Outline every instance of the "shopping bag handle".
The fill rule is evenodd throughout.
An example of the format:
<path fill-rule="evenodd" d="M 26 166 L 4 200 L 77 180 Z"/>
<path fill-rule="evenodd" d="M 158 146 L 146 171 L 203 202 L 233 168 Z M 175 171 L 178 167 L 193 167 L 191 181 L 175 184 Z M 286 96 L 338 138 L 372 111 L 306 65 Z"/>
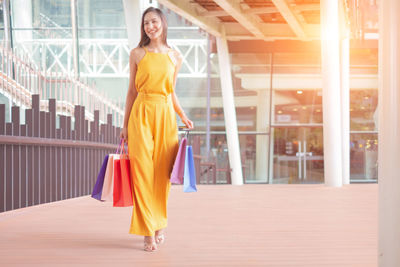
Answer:
<path fill-rule="evenodd" d="M 179 126 L 178 129 L 180 131 L 185 131 L 185 137 L 187 138 L 189 134 L 189 133 L 192 129 L 182 126 Z"/>
<path fill-rule="evenodd" d="M 117 149 L 115 154 L 128 154 L 128 147 L 125 152 L 125 143 L 123 138 L 121 138 L 120 143 Z M 121 148 L 122 146 L 122 150 Z"/>
<path fill-rule="evenodd" d="M 119 154 L 120 153 L 121 143 L 122 145 L 124 138 L 123 140 L 121 137 L 120 142 L 119 146 L 118 146 L 116 151 L 115 154 Z"/>

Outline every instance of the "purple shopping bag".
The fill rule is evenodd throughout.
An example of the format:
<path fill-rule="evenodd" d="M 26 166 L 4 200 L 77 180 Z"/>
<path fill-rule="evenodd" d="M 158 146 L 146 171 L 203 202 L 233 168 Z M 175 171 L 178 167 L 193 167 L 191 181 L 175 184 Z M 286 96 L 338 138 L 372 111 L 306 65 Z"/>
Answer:
<path fill-rule="evenodd" d="M 92 195 L 91 196 L 96 199 L 101 200 L 101 197 L 103 186 L 105 175 L 107 165 L 108 161 L 109 155 L 106 155 L 103 162 L 102 166 L 98 175 L 97 180 L 93 189 Z"/>
<path fill-rule="evenodd" d="M 174 163 L 172 172 L 170 178 L 170 182 L 176 184 L 182 184 L 183 182 L 184 171 L 185 161 L 186 148 L 187 144 L 187 140 L 184 136 L 181 140 L 177 155 Z"/>

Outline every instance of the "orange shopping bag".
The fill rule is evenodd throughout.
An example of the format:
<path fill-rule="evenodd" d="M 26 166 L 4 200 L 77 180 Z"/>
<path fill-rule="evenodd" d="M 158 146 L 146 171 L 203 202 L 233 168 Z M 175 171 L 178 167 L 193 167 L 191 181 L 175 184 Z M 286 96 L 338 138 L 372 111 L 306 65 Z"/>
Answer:
<path fill-rule="evenodd" d="M 122 142 L 120 152 L 121 153 L 118 158 L 114 160 L 114 176 L 113 199 L 113 207 L 127 207 L 133 205 L 133 190 L 131 187 L 130 164 L 128 153 L 125 150 L 124 142 Z"/>

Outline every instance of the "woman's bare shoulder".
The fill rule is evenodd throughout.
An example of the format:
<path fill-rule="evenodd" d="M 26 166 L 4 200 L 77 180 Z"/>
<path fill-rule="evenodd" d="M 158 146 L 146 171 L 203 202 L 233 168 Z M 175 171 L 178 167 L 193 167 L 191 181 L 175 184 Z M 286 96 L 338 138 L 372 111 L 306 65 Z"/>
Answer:
<path fill-rule="evenodd" d="M 132 61 L 133 60 L 136 64 L 140 62 L 140 60 L 144 57 L 145 53 L 145 52 L 144 48 L 140 47 L 135 47 L 137 48 L 132 49 L 130 53 L 130 57 Z"/>
<path fill-rule="evenodd" d="M 182 61 L 182 56 L 180 52 L 174 49 L 171 49 L 169 55 L 170 53 L 170 57 L 172 58 L 175 65 L 180 65 Z"/>

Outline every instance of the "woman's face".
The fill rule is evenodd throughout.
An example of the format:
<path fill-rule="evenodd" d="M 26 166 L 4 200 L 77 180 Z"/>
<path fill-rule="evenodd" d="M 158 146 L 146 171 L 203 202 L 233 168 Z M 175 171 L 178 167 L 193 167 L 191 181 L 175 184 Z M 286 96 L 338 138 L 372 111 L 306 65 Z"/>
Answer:
<path fill-rule="evenodd" d="M 159 17 L 157 13 L 153 12 L 149 12 L 145 15 L 144 20 L 144 30 L 147 35 L 150 39 L 156 39 L 160 37 L 161 37 L 163 29 L 162 24 L 161 18 Z"/>

